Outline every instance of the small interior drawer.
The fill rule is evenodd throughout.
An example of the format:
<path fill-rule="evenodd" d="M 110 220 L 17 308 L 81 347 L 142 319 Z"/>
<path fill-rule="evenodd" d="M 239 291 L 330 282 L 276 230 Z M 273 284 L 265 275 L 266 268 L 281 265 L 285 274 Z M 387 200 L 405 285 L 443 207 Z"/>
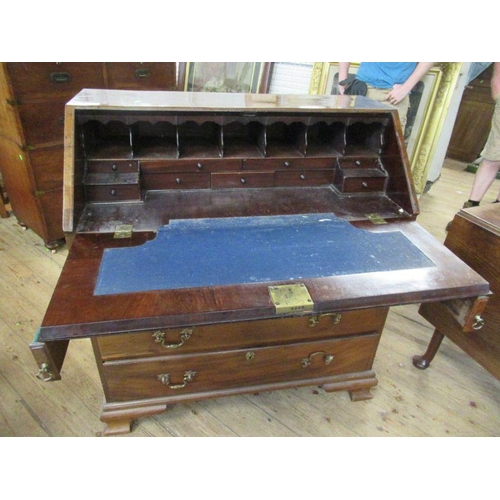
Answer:
<path fill-rule="evenodd" d="M 141 161 L 141 172 L 153 174 L 178 172 L 183 173 L 206 172 L 220 172 L 241 170 L 242 166 L 241 160 L 233 159 L 214 160 L 212 159 L 181 159 L 177 160 Z"/>
<path fill-rule="evenodd" d="M 337 170 L 335 176 L 335 185 L 342 193 L 363 192 L 375 192 L 384 191 L 386 185 L 387 175 L 382 171 L 375 169 L 348 169 L 344 170 Z"/>
<path fill-rule="evenodd" d="M 142 185 L 144 189 L 149 190 L 176 189 L 206 189 L 210 188 L 211 182 L 211 173 L 190 173 L 178 172 L 176 173 L 172 173 L 152 174 L 142 173 Z"/>
<path fill-rule="evenodd" d="M 361 157 L 359 158 L 343 158 L 339 159 L 339 167 L 342 169 L 375 169 L 380 168 L 379 163 L 379 158 L 365 158 Z"/>
<path fill-rule="evenodd" d="M 106 160 L 104 161 L 94 160 L 87 162 L 87 169 L 90 174 L 111 174 L 115 173 L 117 174 L 138 172 L 138 162 L 131 160 Z"/>
<path fill-rule="evenodd" d="M 298 171 L 277 171 L 275 174 L 275 186 L 310 186 L 327 185 L 333 183 L 333 170 L 300 170 Z"/>
<path fill-rule="evenodd" d="M 283 170 L 324 169 L 333 169 L 336 164 L 336 158 L 288 158 L 272 159 L 267 158 L 263 159 L 245 159 L 243 162 L 243 170 L 256 170 L 260 171 L 265 170 Z"/>
<path fill-rule="evenodd" d="M 105 185 L 86 185 L 85 189 L 86 191 L 87 199 L 92 202 L 106 202 L 129 201 L 141 201 L 141 194 L 139 184 L 107 184 Z"/>
<path fill-rule="evenodd" d="M 240 173 L 216 173 L 212 174 L 212 188 L 241 188 L 272 187 L 274 184 L 274 172 L 242 172 Z"/>

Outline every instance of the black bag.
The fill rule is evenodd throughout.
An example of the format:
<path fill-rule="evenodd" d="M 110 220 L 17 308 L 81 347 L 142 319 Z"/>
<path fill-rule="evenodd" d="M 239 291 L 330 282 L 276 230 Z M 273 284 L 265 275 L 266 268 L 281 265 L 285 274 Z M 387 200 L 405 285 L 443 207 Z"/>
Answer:
<path fill-rule="evenodd" d="M 366 96 L 367 92 L 367 85 L 365 82 L 355 79 L 351 80 L 348 78 L 338 83 L 340 85 L 344 86 L 344 95 L 359 95 Z"/>

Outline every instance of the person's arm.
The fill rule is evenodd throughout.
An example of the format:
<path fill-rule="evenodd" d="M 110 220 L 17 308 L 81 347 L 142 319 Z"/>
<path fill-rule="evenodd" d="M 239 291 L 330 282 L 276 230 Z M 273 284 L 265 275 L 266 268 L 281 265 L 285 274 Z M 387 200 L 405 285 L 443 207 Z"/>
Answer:
<path fill-rule="evenodd" d="M 350 62 L 339 62 L 339 64 L 338 83 L 346 79 L 347 78 L 350 65 Z M 338 85 L 339 93 L 342 94 L 344 93 L 344 86 L 340 85 Z"/>
<path fill-rule="evenodd" d="M 491 81 L 491 90 L 493 99 L 500 97 L 500 62 L 494 62 L 493 75 Z"/>
<path fill-rule="evenodd" d="M 419 62 L 413 72 L 407 80 L 402 84 L 395 84 L 392 90 L 388 94 L 387 101 L 394 105 L 399 103 L 401 101 L 410 93 L 413 88 L 432 67 L 434 64 L 434 62 Z"/>

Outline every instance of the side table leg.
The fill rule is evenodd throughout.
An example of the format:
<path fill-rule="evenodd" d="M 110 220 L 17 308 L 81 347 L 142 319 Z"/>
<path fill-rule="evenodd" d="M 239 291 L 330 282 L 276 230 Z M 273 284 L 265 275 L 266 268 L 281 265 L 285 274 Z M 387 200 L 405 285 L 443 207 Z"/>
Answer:
<path fill-rule="evenodd" d="M 426 352 L 422 355 L 417 355 L 413 357 L 413 365 L 417 368 L 422 370 L 428 368 L 431 362 L 434 358 L 442 342 L 444 335 L 436 329 L 431 339 Z"/>

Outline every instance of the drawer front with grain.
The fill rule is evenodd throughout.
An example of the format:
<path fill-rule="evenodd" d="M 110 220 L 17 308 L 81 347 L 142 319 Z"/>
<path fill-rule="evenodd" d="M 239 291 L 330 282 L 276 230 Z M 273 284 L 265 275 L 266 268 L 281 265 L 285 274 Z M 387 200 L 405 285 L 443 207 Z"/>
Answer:
<path fill-rule="evenodd" d="M 137 161 L 129 160 L 118 160 L 106 161 L 92 160 L 87 162 L 87 169 L 90 174 L 116 174 L 131 173 L 138 172 L 139 167 Z"/>
<path fill-rule="evenodd" d="M 175 329 L 159 329 L 140 332 L 104 336 L 96 338 L 96 343 L 99 349 L 99 356 L 104 360 L 122 359 L 155 356 L 163 356 L 188 353 L 262 346 L 307 340 L 314 340 L 363 334 L 374 331 L 381 332 L 387 315 L 387 308 L 376 308 L 356 311 L 274 319 L 188 327 Z"/>
<path fill-rule="evenodd" d="M 54 62 L 16 63 L 7 63 L 9 75 L 15 91 L 15 97 L 20 100 L 45 97 L 53 97 L 57 95 L 77 94 L 82 88 L 105 88 L 102 63 L 78 63 L 64 62 L 58 63 Z"/>
<path fill-rule="evenodd" d="M 325 378 L 350 373 L 361 372 L 371 369 L 380 336 L 377 333 L 360 337 L 268 347 L 223 352 L 144 359 L 132 361 L 118 361 L 104 363 L 100 369 L 105 381 L 107 402 L 115 402 L 136 399 L 156 398 L 201 393 L 211 391 L 229 391 L 236 388 L 250 388 L 293 381 L 308 381 L 316 383 Z"/>
<path fill-rule="evenodd" d="M 337 161 L 339 161 L 339 167 L 342 169 L 347 169 L 351 168 L 356 169 L 380 169 L 379 158 L 342 158 Z"/>
<path fill-rule="evenodd" d="M 166 62 L 162 63 L 148 62 L 144 63 L 138 62 L 107 62 L 106 67 L 108 82 L 108 87 L 112 89 L 133 90 L 176 90 L 176 83 L 175 64 Z"/>
<path fill-rule="evenodd" d="M 187 160 L 178 160 L 140 161 L 141 172 L 149 174 L 174 173 L 217 172 L 237 171 L 242 169 L 242 161 L 235 159 L 209 159 Z"/>
<path fill-rule="evenodd" d="M 174 189 L 210 189 L 211 181 L 210 173 L 180 173 L 150 174 L 142 173 L 142 185 L 144 189 L 149 190 Z"/>
<path fill-rule="evenodd" d="M 279 171 L 275 172 L 275 187 L 294 186 L 315 186 L 333 184 L 333 171 L 329 170 L 304 170 L 302 171 Z"/>
<path fill-rule="evenodd" d="M 343 193 L 348 193 L 379 192 L 384 191 L 388 177 L 382 172 L 377 170 L 359 169 L 361 170 L 351 169 L 346 170 L 338 170 L 335 175 L 335 186 Z"/>
<path fill-rule="evenodd" d="M 249 188 L 272 187 L 274 186 L 274 172 L 243 172 L 241 173 L 216 173 L 212 174 L 211 187 L 215 189 L 220 188 Z"/>
<path fill-rule="evenodd" d="M 85 188 L 87 199 L 87 201 L 101 203 L 107 202 L 130 201 L 140 201 L 141 197 L 140 188 L 138 184 L 118 184 L 114 185 L 87 185 Z"/>
<path fill-rule="evenodd" d="M 286 158 L 274 159 L 266 158 L 264 159 L 245 159 L 243 162 L 243 169 L 248 170 L 255 170 L 259 171 L 266 170 L 270 170 L 274 171 L 279 170 L 301 170 L 305 169 L 309 170 L 326 169 L 333 169 L 336 164 L 336 158 Z"/>

